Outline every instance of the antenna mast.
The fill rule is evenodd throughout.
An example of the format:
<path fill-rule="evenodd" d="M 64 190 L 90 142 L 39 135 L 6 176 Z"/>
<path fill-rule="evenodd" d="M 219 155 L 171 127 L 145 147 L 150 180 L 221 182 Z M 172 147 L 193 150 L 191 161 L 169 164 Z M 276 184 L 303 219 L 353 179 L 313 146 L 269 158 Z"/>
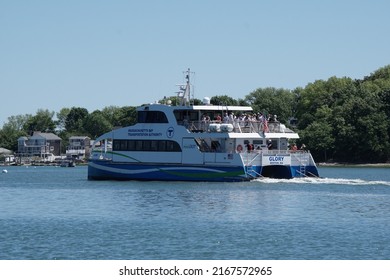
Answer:
<path fill-rule="evenodd" d="M 181 106 L 188 106 L 190 103 L 191 88 L 190 81 L 190 76 L 191 72 L 189 67 L 186 72 L 185 70 L 183 73 L 185 73 L 186 84 L 184 85 L 179 85 L 179 89 L 178 96 L 180 103 Z"/>

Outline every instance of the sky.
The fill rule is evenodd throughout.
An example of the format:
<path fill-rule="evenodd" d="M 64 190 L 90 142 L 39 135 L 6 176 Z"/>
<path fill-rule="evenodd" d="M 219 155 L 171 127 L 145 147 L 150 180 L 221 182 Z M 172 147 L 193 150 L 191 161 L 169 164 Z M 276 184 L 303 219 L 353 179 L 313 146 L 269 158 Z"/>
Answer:
<path fill-rule="evenodd" d="M 325 80 L 333 76 L 359 79 L 390 63 L 390 0 L 361 1 L 357 0 L 294 0 L 242 0 L 238 1 L 224 0 L 68 0 L 0 0 L 0 128 L 12 116 L 28 114 L 34 115 L 40 109 L 58 112 L 63 108 L 79 107 L 86 108 L 90 112 L 109 106 L 135 106 L 160 100 L 165 96 L 173 96 L 177 90 L 177 85 L 184 82 L 184 71 L 190 67 L 195 98 L 201 99 L 218 95 L 227 95 L 234 98 L 242 98 L 259 88 L 269 87 L 295 89 L 321 79 Z"/>

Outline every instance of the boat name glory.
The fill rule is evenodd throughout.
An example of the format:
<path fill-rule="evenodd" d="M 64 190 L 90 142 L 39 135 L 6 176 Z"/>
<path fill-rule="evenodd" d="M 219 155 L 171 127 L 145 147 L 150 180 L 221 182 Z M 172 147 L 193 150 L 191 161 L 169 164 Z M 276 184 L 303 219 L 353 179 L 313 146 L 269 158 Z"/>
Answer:
<path fill-rule="evenodd" d="M 262 159 L 263 164 L 264 166 L 271 165 L 290 165 L 291 163 L 291 157 L 286 155 L 282 156 L 274 156 L 264 155 Z"/>
<path fill-rule="evenodd" d="M 133 136 L 150 137 L 161 137 L 162 135 L 162 133 L 160 132 L 154 132 L 154 129 L 129 129 L 128 132 L 128 136 Z"/>
<path fill-rule="evenodd" d="M 270 156 L 269 159 L 270 162 L 278 161 L 279 162 L 283 162 L 284 156 Z"/>

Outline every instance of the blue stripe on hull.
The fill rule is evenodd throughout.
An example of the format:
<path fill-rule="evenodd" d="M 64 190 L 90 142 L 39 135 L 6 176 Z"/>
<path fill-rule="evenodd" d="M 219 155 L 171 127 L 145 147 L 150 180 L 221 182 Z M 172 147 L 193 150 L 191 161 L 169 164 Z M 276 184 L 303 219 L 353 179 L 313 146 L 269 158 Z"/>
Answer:
<path fill-rule="evenodd" d="M 243 168 L 239 166 L 233 167 L 214 167 L 210 166 L 206 167 L 201 166 L 177 165 L 156 165 L 134 164 L 124 164 L 100 161 L 91 161 L 88 166 L 88 179 L 93 180 L 155 180 L 178 181 L 217 181 L 221 182 L 232 181 L 245 181 L 250 179 L 245 173 Z"/>

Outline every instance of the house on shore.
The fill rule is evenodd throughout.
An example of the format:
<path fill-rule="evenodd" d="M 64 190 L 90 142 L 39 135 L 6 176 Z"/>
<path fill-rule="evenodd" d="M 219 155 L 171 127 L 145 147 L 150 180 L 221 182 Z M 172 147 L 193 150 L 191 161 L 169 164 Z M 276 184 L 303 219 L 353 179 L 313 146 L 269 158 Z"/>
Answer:
<path fill-rule="evenodd" d="M 55 156 L 61 156 L 61 143 L 62 139 L 56 135 L 52 133 L 44 133 L 37 131 L 32 134 L 32 136 L 28 137 L 20 137 L 18 140 L 18 156 L 23 157 L 38 157 L 46 161 L 53 161 Z"/>
<path fill-rule="evenodd" d="M 12 151 L 4 148 L 0 147 L 0 164 L 10 164 L 14 162 L 15 162 L 15 157 Z"/>
<path fill-rule="evenodd" d="M 89 157 L 90 156 L 91 144 L 91 140 L 89 137 L 85 136 L 73 136 L 69 138 L 69 145 L 66 149 L 66 154 L 67 158 L 70 158 L 78 160 L 83 160 Z"/>

